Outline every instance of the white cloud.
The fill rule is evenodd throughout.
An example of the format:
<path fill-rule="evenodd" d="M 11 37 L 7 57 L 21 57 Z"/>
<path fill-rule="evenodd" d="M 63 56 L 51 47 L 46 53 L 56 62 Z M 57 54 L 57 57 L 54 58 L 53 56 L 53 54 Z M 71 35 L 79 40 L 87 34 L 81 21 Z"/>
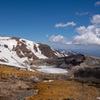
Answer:
<path fill-rule="evenodd" d="M 95 26 L 93 25 L 89 26 L 84 30 L 81 30 L 81 26 L 80 29 L 81 31 L 80 35 L 75 36 L 73 42 L 75 44 L 88 45 L 92 44 L 93 45 L 100 45 L 100 28 L 95 28 Z M 78 30 L 78 32 L 79 32 L 79 31 Z M 82 33 L 82 34 L 81 35 L 81 33 Z"/>
<path fill-rule="evenodd" d="M 91 21 L 92 25 L 87 26 L 89 27 L 81 26 L 76 29 L 76 31 L 80 34 L 76 36 L 75 36 L 73 40 L 74 45 L 75 44 L 86 45 L 100 45 L 100 15 L 95 15 L 93 16 Z"/>
<path fill-rule="evenodd" d="M 82 27 L 78 27 L 76 30 L 79 34 L 83 34 L 85 32 L 86 28 L 85 26 L 80 26 Z"/>
<path fill-rule="evenodd" d="M 94 15 L 92 18 L 91 23 L 96 24 L 100 24 L 100 15 Z"/>
<path fill-rule="evenodd" d="M 64 37 L 60 35 L 56 36 L 55 37 L 54 35 L 50 37 L 49 40 L 51 42 L 57 43 L 61 43 L 65 44 L 66 42 L 66 38 L 64 38 Z"/>
<path fill-rule="evenodd" d="M 76 15 L 83 16 L 84 15 L 88 15 L 88 12 L 86 12 L 80 13 L 76 12 Z"/>
<path fill-rule="evenodd" d="M 95 6 L 100 6 L 100 1 L 99 1 L 95 3 Z"/>
<path fill-rule="evenodd" d="M 61 27 L 73 26 L 77 25 L 73 22 L 69 22 L 65 24 L 64 23 L 60 23 L 55 25 L 56 28 Z"/>
<path fill-rule="evenodd" d="M 54 35 L 50 37 L 49 40 L 51 43 L 64 44 L 71 44 L 73 42 L 67 42 L 67 39 L 64 37 L 60 35 L 56 36 L 54 36 Z"/>

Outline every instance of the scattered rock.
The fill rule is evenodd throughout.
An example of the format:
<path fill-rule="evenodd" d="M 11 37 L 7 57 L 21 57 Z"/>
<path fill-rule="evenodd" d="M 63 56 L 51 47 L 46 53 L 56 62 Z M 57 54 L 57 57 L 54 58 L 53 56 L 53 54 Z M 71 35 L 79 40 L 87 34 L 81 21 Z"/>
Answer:
<path fill-rule="evenodd" d="M 24 100 L 28 97 L 31 96 L 36 95 L 38 91 L 37 91 L 33 89 L 34 90 L 30 90 L 23 92 L 16 96 L 14 100 Z"/>

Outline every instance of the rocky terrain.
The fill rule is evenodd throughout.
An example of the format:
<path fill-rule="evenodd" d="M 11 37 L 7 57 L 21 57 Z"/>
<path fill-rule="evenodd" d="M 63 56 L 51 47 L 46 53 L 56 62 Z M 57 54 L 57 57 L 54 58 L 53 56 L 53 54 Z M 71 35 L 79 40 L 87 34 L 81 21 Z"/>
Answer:
<path fill-rule="evenodd" d="M 17 98 L 16 96 L 21 93 L 27 91 L 27 87 L 28 89 L 30 85 L 33 84 L 34 84 L 31 78 L 30 80 L 28 79 L 24 80 L 26 79 L 23 80 L 16 78 L 13 77 L 13 78 L 4 79 L 0 80 L 0 100 L 14 100 L 15 96 Z"/>
<path fill-rule="evenodd" d="M 68 71 L 68 73 L 66 75 L 71 78 L 72 77 L 76 77 L 80 78 L 78 77 L 84 78 L 82 77 L 89 79 L 90 77 L 90 80 L 99 80 L 100 82 L 100 58 L 89 56 L 81 54 L 76 54 L 78 55 L 71 55 L 67 57 L 62 57 L 54 59 L 47 60 L 38 62 L 39 63 L 42 65 L 45 64 L 47 66 L 54 66 L 56 68 L 60 68 Z M 35 64 L 37 64 L 36 62 Z"/>

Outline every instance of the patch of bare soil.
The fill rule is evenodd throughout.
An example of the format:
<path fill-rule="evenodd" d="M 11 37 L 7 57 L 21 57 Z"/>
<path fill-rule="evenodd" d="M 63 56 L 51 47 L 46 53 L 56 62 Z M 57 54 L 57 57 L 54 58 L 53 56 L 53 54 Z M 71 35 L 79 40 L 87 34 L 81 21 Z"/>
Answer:
<path fill-rule="evenodd" d="M 18 95 L 26 91 L 28 91 L 29 87 L 31 84 L 35 84 L 37 82 L 32 79 L 34 78 L 18 78 L 12 77 L 14 78 L 1 79 L 0 82 L 0 100 L 18 100 L 16 99 Z M 18 99 L 21 100 L 23 99 Z"/>

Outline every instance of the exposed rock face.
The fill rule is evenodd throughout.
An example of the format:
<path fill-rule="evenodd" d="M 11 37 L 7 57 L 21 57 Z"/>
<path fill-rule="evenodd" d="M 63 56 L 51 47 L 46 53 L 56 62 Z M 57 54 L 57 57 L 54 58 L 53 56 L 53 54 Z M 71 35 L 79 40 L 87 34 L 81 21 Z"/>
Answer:
<path fill-rule="evenodd" d="M 91 68 L 100 67 L 100 58 L 89 56 L 86 55 L 85 58 L 86 56 L 86 60 L 85 64 L 91 67 Z"/>
<path fill-rule="evenodd" d="M 67 57 L 63 57 L 55 59 L 48 60 L 44 61 L 49 65 L 55 65 L 57 67 L 65 69 L 70 69 L 75 66 L 79 65 L 85 61 L 85 56 L 81 54 L 77 54 L 79 55 L 72 55 Z"/>
<path fill-rule="evenodd" d="M 85 55 L 85 59 L 81 64 L 74 67 L 72 67 L 72 68 L 69 72 L 69 76 L 73 76 L 79 78 L 87 78 L 89 80 L 95 80 L 99 79 L 100 81 L 100 58 L 94 57 L 89 56 Z"/>
<path fill-rule="evenodd" d="M 100 79 L 100 68 L 90 68 L 88 67 L 83 69 L 81 68 L 77 71 L 79 72 L 75 72 L 74 75 L 76 77 L 95 77 Z"/>
<path fill-rule="evenodd" d="M 73 55 L 66 58 L 66 63 L 68 64 L 72 64 L 74 66 L 78 65 L 83 62 L 84 62 L 85 58 L 86 59 L 84 55 L 83 54 L 79 54 L 77 55 Z"/>
<path fill-rule="evenodd" d="M 45 61 L 48 66 L 52 65 L 53 66 L 58 67 L 56 68 L 61 68 L 67 70 L 68 70 L 68 74 L 66 74 L 70 77 L 75 76 L 73 77 L 84 78 L 88 78 L 90 79 L 89 80 L 93 79 L 92 80 L 96 79 L 100 79 L 100 58 L 93 57 L 81 54 L 77 54 L 79 55 L 72 55 L 67 57 L 63 57 L 55 59 L 47 60 Z M 92 77 L 91 79 L 90 78 L 91 77 Z"/>
<path fill-rule="evenodd" d="M 61 55 L 60 52 L 56 51 L 55 51 L 48 46 L 48 45 L 41 44 L 40 43 L 39 48 L 42 54 L 48 57 L 49 55 L 49 58 L 57 58 L 57 56 L 56 54 L 55 56 L 56 52 L 60 55 Z M 63 52 L 62 54 L 62 58 L 64 56 Z"/>
<path fill-rule="evenodd" d="M 15 37 L 0 37 L 0 59 L 1 59 L 10 64 L 15 65 L 23 65 L 21 66 L 25 65 L 23 66 L 30 65 L 34 60 L 45 59 L 49 59 L 53 58 L 64 57 L 64 54 L 61 53 L 53 49 L 47 45 L 42 44 L 33 42 L 28 40 L 23 39 Z"/>
<path fill-rule="evenodd" d="M 38 58 L 31 50 L 27 48 L 27 44 L 26 46 L 23 42 L 18 41 L 18 42 L 17 46 L 13 48 L 14 52 L 15 50 L 17 54 L 20 58 L 27 57 L 30 59 L 33 58 L 34 59 L 38 59 Z"/>

